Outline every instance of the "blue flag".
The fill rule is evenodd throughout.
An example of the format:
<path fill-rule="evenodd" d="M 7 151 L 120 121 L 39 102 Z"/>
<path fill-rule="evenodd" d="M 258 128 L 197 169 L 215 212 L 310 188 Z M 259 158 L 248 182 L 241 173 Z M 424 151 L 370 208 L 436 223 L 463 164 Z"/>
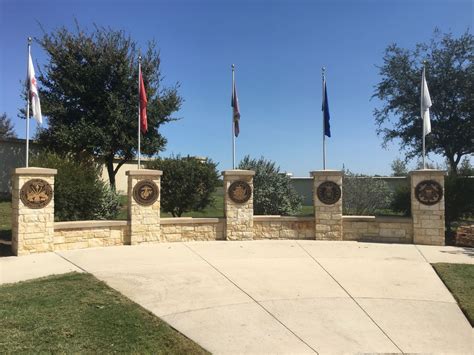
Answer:
<path fill-rule="evenodd" d="M 327 89 L 326 85 L 326 81 L 324 78 L 324 88 L 323 97 L 322 108 L 324 119 L 324 133 L 327 137 L 331 137 L 330 126 L 330 118 L 328 102 Z"/>
<path fill-rule="evenodd" d="M 239 104 L 235 82 L 234 81 L 232 93 L 231 106 L 233 109 L 233 113 L 234 131 L 235 137 L 238 137 L 240 132 L 239 121 L 240 123 L 240 113 Z"/>

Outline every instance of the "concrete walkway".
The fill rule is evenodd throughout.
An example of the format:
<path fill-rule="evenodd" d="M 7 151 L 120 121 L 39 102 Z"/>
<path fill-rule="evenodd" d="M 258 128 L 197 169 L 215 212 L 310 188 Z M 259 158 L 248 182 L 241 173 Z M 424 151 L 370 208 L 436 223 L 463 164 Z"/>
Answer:
<path fill-rule="evenodd" d="M 448 291 L 430 266 L 430 262 L 474 263 L 474 249 L 463 248 L 345 242 L 299 241 L 254 241 L 250 242 L 208 242 L 174 243 L 88 249 L 15 258 L 0 258 L 0 282 L 4 283 L 55 273 L 82 270 L 93 274 L 134 301 L 140 304 L 213 353 L 318 353 L 323 354 L 346 353 L 473 353 L 473 330 Z"/>

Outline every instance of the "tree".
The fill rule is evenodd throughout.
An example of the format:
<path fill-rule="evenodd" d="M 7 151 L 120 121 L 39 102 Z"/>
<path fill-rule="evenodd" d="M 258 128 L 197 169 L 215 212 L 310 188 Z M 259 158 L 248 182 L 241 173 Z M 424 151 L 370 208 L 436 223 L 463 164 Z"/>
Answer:
<path fill-rule="evenodd" d="M 115 176 L 120 167 L 135 156 L 137 152 L 138 58 L 137 44 L 122 31 L 96 26 L 92 32 L 87 32 L 76 25 L 76 29 L 73 33 L 63 27 L 49 34 L 44 32 L 38 41 L 49 56 L 49 61 L 40 72 L 40 93 L 43 111 L 48 118 L 48 128 L 39 131 L 38 138 L 48 148 L 63 152 L 67 151 L 79 156 L 91 156 L 106 166 L 111 187 L 115 187 Z M 141 150 L 146 155 L 152 155 L 164 149 L 167 140 L 157 131 L 161 125 L 174 119 L 170 116 L 181 107 L 182 100 L 177 91 L 178 85 L 171 88 L 161 88 L 160 57 L 154 42 L 149 42 L 142 59 L 142 71 L 148 99 L 147 113 L 148 119 L 148 131 L 141 137 Z M 118 164 L 114 168 L 114 158 L 119 158 Z"/>
<path fill-rule="evenodd" d="M 161 206 L 164 211 L 170 213 L 175 217 L 179 217 L 184 213 L 190 211 L 200 211 L 214 202 L 212 195 L 216 188 L 219 182 L 218 172 L 216 171 L 217 164 L 210 160 L 200 160 L 193 157 L 182 157 L 178 156 L 169 158 L 160 158 L 146 163 L 148 168 L 162 170 L 163 174 L 161 181 Z"/>
<path fill-rule="evenodd" d="M 426 60 L 426 76 L 433 105 L 430 109 L 432 132 L 426 136 L 426 151 L 444 155 L 448 162 L 450 170 L 456 173 L 458 165 L 463 156 L 474 153 L 474 94 L 474 36 L 467 32 L 455 39 L 452 34 L 441 34 L 436 30 L 433 39 L 428 43 L 417 44 L 414 50 L 404 49 L 395 44 L 386 47 L 382 65 L 378 70 L 382 80 L 376 85 L 374 96 L 383 102 L 382 107 L 374 110 L 375 119 L 378 126 L 377 133 L 383 136 L 384 145 L 395 139 L 401 139 L 401 146 L 407 153 L 409 159 L 420 156 L 422 151 L 422 121 L 420 117 L 420 89 L 422 65 Z"/>
<path fill-rule="evenodd" d="M 251 170 L 255 171 L 255 175 L 253 180 L 254 190 L 253 194 L 254 212 L 257 215 L 290 215 L 296 213 L 301 207 L 303 198 L 292 188 L 290 177 L 280 171 L 280 168 L 273 162 L 262 157 L 259 159 L 252 159 L 246 155 L 243 160 L 239 163 L 238 169 Z"/>
<path fill-rule="evenodd" d="M 6 113 L 3 113 L 0 117 L 0 138 L 15 138 L 16 136 L 13 125 L 12 124 L 10 119 L 8 118 Z"/>
<path fill-rule="evenodd" d="M 80 220 L 113 219 L 117 216 L 120 210 L 120 201 L 119 197 L 109 186 L 100 179 L 100 173 L 101 167 L 96 163 L 92 161 L 77 161 L 73 157 L 66 154 L 61 155 L 46 151 L 42 151 L 32 156 L 31 163 L 34 166 L 38 166 L 57 169 L 57 173 L 54 184 L 54 198 L 55 220 L 61 221 Z"/>
<path fill-rule="evenodd" d="M 408 174 L 407 163 L 399 158 L 398 158 L 394 160 L 391 165 L 392 172 L 392 176 L 398 177 L 401 176 L 407 176 Z"/>
<path fill-rule="evenodd" d="M 468 157 L 465 157 L 461 163 L 460 167 L 459 168 L 459 175 L 464 176 L 474 176 L 474 168 L 471 163 Z"/>

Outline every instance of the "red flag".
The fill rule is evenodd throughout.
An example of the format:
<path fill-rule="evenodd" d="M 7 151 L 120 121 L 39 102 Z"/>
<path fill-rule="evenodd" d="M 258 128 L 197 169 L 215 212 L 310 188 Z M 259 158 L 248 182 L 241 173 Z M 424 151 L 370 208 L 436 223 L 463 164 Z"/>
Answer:
<path fill-rule="evenodd" d="M 139 78 L 140 84 L 139 89 L 140 111 L 140 128 L 142 133 L 143 133 L 147 132 L 148 128 L 147 123 L 147 114 L 146 112 L 147 100 L 145 88 L 141 71 L 140 70 Z"/>

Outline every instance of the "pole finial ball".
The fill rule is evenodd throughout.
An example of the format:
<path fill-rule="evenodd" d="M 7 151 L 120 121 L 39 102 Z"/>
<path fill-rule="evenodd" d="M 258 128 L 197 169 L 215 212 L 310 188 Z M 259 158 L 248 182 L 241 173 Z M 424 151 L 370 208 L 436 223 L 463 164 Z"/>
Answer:
<path fill-rule="evenodd" d="M 32 41 L 32 37 L 28 37 L 28 42 L 31 43 Z"/>

